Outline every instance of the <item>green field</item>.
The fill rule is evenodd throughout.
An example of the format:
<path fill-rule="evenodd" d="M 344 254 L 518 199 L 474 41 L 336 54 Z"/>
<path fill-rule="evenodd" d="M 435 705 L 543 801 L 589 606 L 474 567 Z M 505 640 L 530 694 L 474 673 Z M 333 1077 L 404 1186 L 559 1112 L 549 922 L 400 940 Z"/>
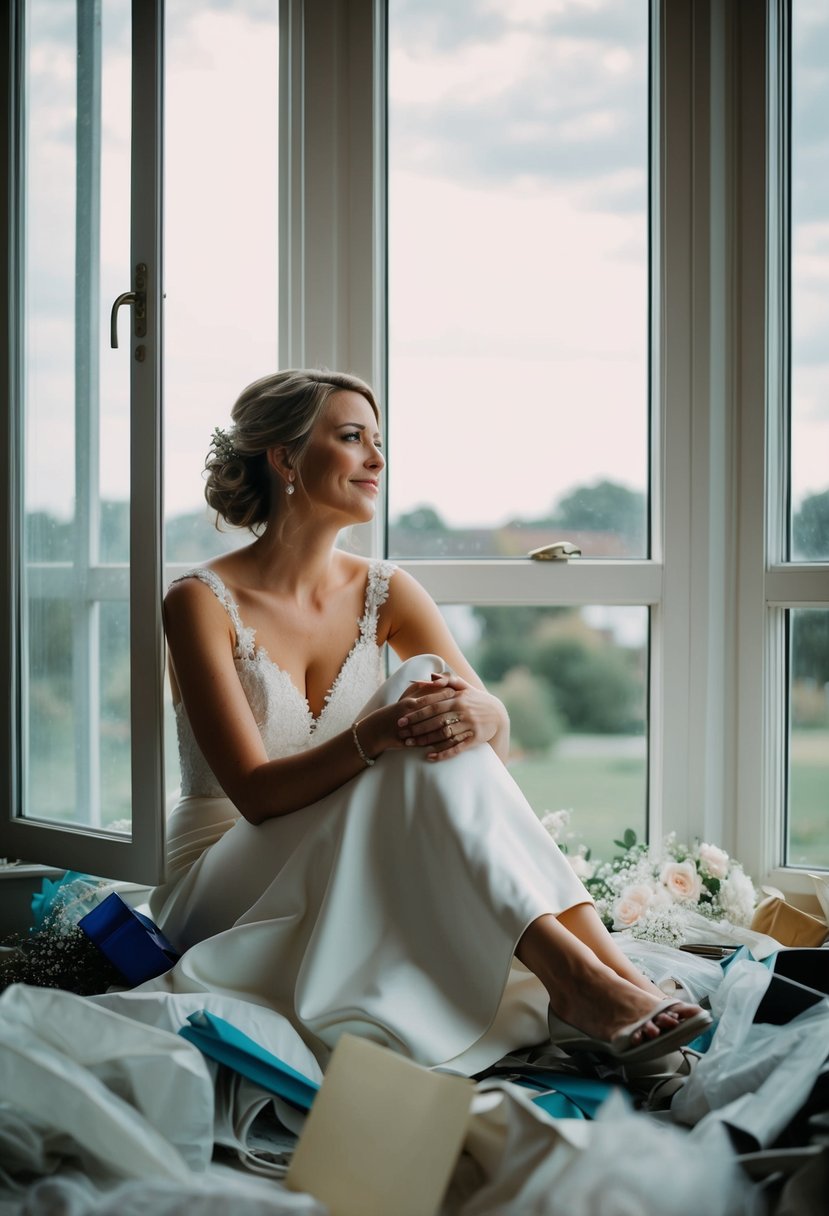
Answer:
<path fill-rule="evenodd" d="M 618 852 L 612 842 L 627 827 L 632 827 L 640 838 L 644 837 L 646 806 L 646 762 L 642 740 L 627 740 L 634 752 L 638 742 L 642 755 L 614 754 L 623 742 L 612 736 L 568 737 L 549 755 L 519 759 L 510 764 L 510 770 L 539 816 L 548 810 L 571 809 L 570 828 L 601 858 L 608 859 Z M 829 731 L 798 731 L 791 738 L 790 865 L 829 869 Z"/>

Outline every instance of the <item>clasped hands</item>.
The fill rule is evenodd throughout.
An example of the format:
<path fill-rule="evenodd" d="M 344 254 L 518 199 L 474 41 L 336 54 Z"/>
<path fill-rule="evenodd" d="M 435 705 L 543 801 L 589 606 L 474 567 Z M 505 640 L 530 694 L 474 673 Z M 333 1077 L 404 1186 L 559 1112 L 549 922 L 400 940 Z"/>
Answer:
<path fill-rule="evenodd" d="M 395 726 L 396 739 L 392 746 L 429 748 L 426 758 L 433 761 L 451 758 L 464 748 L 491 740 L 499 727 L 499 703 L 490 694 L 452 673 L 433 674 L 431 680 L 412 683 L 393 708 L 397 711 Z"/>

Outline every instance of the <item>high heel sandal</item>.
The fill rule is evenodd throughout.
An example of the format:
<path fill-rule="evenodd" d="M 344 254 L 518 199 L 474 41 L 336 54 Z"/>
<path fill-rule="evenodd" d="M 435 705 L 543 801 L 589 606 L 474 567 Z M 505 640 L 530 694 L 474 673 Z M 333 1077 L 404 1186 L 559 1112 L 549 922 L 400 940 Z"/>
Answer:
<path fill-rule="evenodd" d="M 711 1015 L 703 1010 L 679 1022 L 673 1028 L 661 1030 L 658 1036 L 633 1043 L 633 1036 L 659 1015 L 682 1003 L 670 998 L 661 1002 L 645 1016 L 625 1028 L 610 1040 L 603 1040 L 586 1034 L 557 1016 L 550 1007 L 548 1011 L 548 1025 L 551 1043 L 567 1053 L 572 1054 L 587 1052 L 605 1056 L 621 1064 L 643 1063 L 665 1057 L 669 1052 L 690 1042 L 710 1026 L 712 1021 Z"/>

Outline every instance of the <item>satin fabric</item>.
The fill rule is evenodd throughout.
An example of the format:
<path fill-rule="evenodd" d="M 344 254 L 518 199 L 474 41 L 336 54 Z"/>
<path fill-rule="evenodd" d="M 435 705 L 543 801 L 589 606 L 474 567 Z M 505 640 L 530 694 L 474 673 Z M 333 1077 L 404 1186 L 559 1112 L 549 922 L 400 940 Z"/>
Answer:
<path fill-rule="evenodd" d="M 177 992 L 215 991 L 275 1008 L 293 1024 L 322 1064 L 344 1031 L 360 1034 L 428 1065 L 448 1065 L 470 1074 L 500 1058 L 506 1051 L 545 1039 L 547 995 L 540 982 L 514 959 L 515 947 L 529 924 L 544 913 L 556 913 L 591 899 L 491 748 L 483 744 L 442 763 L 429 763 L 420 747 L 386 752 L 353 780 L 311 806 L 254 826 L 238 816 L 229 800 L 188 797 L 173 811 L 169 826 L 170 881 L 152 895 L 151 911 L 165 934 L 186 953 L 174 970 L 151 985 Z M 427 655 L 408 660 L 386 681 L 360 713 L 397 700 L 412 682 L 446 668 L 441 658 Z"/>

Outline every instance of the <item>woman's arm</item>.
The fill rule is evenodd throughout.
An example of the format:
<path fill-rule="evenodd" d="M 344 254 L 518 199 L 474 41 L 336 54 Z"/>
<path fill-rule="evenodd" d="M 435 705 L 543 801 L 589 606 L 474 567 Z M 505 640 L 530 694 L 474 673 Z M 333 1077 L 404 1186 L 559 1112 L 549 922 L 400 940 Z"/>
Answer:
<path fill-rule="evenodd" d="M 325 796 L 359 774 L 366 767 L 349 729 L 317 747 L 283 759 L 269 760 L 233 661 L 234 638 L 228 616 L 212 592 L 195 578 L 173 584 L 164 601 L 164 616 L 174 692 L 180 695 L 199 747 L 222 788 L 243 816 L 253 823 L 295 811 Z M 410 697 L 371 713 L 360 723 L 358 735 L 364 753 L 372 759 L 385 750 L 404 746 L 396 725 L 401 714 L 414 707 Z"/>
<path fill-rule="evenodd" d="M 505 763 L 509 749 L 509 719 L 504 705 L 488 692 L 456 643 L 435 603 L 421 585 L 403 570 L 397 570 L 391 580 L 386 608 L 388 624 L 387 641 L 403 660 L 421 653 L 434 653 L 443 658 L 455 674 L 435 678 L 431 685 L 421 685 L 417 691 L 418 706 L 414 711 L 400 716 L 408 719 L 400 728 L 405 743 L 412 739 L 416 745 L 430 747 L 430 759 L 448 759 L 466 747 L 487 741 Z M 461 742 L 451 742 L 444 727 L 444 718 L 458 715 L 460 721 L 450 726 L 457 735 L 467 735 Z"/>

